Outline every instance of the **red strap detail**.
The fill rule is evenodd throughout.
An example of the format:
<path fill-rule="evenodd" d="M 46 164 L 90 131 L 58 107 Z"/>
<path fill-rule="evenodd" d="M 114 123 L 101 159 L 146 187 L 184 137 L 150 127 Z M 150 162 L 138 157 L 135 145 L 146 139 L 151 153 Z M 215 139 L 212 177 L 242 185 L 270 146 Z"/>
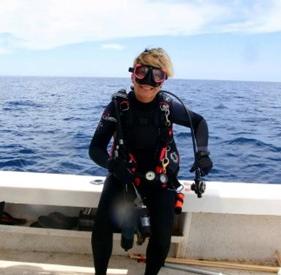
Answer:
<path fill-rule="evenodd" d="M 173 132 L 172 128 L 169 128 L 168 133 L 169 137 L 172 137 L 173 133 Z"/>
<path fill-rule="evenodd" d="M 156 166 L 155 169 L 156 174 L 160 174 L 163 173 L 163 167 L 159 166 Z"/>
<path fill-rule="evenodd" d="M 163 147 L 160 152 L 159 161 L 160 159 L 160 161 L 164 159 L 166 155 L 167 147 Z"/>
<path fill-rule="evenodd" d="M 136 160 L 133 154 L 131 153 L 129 153 L 129 161 L 135 163 L 136 163 Z"/>
<path fill-rule="evenodd" d="M 182 193 L 177 193 L 176 198 L 175 204 L 175 208 L 182 208 L 184 203 L 184 194 Z"/>
<path fill-rule="evenodd" d="M 139 186 L 141 183 L 141 179 L 138 177 L 137 176 L 134 180 L 134 184 L 137 186 Z"/>
<path fill-rule="evenodd" d="M 184 198 L 184 194 L 182 193 L 177 193 L 177 197 L 176 195 L 177 199 L 179 199 L 183 200 Z"/>

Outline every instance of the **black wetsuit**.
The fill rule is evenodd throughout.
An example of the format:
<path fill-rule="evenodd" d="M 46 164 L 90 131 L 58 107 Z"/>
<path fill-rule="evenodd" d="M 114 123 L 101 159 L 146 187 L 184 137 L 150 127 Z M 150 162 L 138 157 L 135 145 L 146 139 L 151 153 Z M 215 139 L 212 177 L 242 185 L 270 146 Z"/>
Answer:
<path fill-rule="evenodd" d="M 169 250 L 172 232 L 174 217 L 175 192 L 169 189 L 158 188 L 152 185 L 146 185 L 142 193 L 146 198 L 146 203 L 150 214 L 151 230 L 151 234 L 146 254 L 147 258 L 145 275 L 157 275 L 164 262 Z M 137 100 L 132 90 L 128 95 L 130 110 L 134 114 L 130 116 L 134 123 L 128 123 L 128 127 L 124 127 L 125 140 L 128 147 L 135 154 L 137 161 L 139 170 L 144 173 L 147 171 L 154 170 L 155 164 L 155 152 L 161 138 L 160 136 L 159 126 L 155 118 L 159 117 L 159 93 L 151 103 L 142 103 Z M 92 238 L 92 244 L 95 269 L 97 275 L 105 275 L 109 259 L 112 252 L 112 242 L 114 227 L 113 216 L 116 201 L 123 196 L 123 185 L 110 173 L 105 182 L 103 190 L 96 215 Z M 104 168 L 108 168 L 108 163 L 110 156 L 107 150 L 108 145 L 116 130 L 116 119 L 114 105 L 112 101 L 106 108 L 104 112 L 90 144 L 89 152 L 91 159 Z M 197 143 L 198 149 L 206 152 L 208 144 L 208 128 L 206 122 L 202 116 L 190 111 L 191 118 Z M 169 97 L 170 101 L 170 114 L 169 119 L 173 123 L 190 127 L 190 123 L 183 107 L 181 104 Z"/>

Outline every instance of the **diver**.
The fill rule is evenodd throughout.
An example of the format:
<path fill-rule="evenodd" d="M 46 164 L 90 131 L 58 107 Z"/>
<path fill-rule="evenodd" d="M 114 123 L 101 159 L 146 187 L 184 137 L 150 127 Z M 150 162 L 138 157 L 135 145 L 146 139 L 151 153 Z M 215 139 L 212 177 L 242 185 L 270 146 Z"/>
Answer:
<path fill-rule="evenodd" d="M 124 198 L 124 191 L 132 202 L 139 196 L 147 208 L 150 219 L 150 235 L 146 253 L 146 260 L 145 275 L 156 275 L 164 264 L 166 258 L 169 251 L 175 213 L 175 205 L 177 201 L 177 189 L 181 186 L 177 178 L 180 158 L 173 135 L 173 123 L 193 128 L 197 145 L 196 159 L 190 171 L 200 168 L 202 176 L 207 175 L 213 166 L 208 149 L 208 127 L 204 118 L 195 112 L 189 111 L 190 119 L 186 116 L 186 111 L 183 105 L 161 90 L 163 83 L 173 75 L 172 62 L 167 53 L 161 48 L 152 48 L 143 50 L 135 59 L 132 68 L 130 68 L 132 84 L 131 91 L 120 90 L 112 96 L 112 99 L 105 109 L 90 144 L 89 151 L 90 158 L 101 167 L 108 169 L 109 173 L 106 178 L 96 214 L 92 237 L 92 248 L 96 275 L 105 275 L 112 252 L 113 240 L 113 233 L 116 229 L 116 225 L 120 224 L 118 220 L 118 208 Z M 106 151 L 113 137 L 111 152 Z"/>

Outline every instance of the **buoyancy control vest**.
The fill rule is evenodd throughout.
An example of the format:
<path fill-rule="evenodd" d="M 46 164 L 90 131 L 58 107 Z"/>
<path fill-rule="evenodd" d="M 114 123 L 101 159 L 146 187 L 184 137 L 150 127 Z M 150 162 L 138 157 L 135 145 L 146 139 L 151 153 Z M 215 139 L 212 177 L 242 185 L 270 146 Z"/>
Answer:
<path fill-rule="evenodd" d="M 117 102 L 115 111 L 119 113 L 120 125 L 124 134 L 124 141 L 131 170 L 134 175 L 134 183 L 137 187 L 144 183 L 150 183 L 154 182 L 159 184 L 164 188 L 177 188 L 179 184 L 177 179 L 177 175 L 179 170 L 179 154 L 173 137 L 173 133 L 170 109 L 171 99 L 167 96 L 160 92 L 157 96 L 153 106 L 150 110 L 145 109 L 144 112 L 140 112 L 136 106 L 132 106 L 132 100 L 125 90 L 120 90 L 111 97 Z M 150 150 L 152 156 L 151 160 L 146 159 L 141 161 L 138 152 L 145 150 Z M 150 168 L 142 167 L 141 163 L 151 163 Z M 144 136 L 147 140 L 143 140 Z"/>

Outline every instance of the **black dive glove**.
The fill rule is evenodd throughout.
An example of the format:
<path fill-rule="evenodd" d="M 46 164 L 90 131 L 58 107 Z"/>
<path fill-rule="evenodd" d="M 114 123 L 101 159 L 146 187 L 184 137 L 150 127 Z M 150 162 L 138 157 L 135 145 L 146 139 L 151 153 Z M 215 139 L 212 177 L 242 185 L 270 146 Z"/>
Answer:
<path fill-rule="evenodd" d="M 191 169 L 190 168 L 190 172 L 194 172 L 197 168 L 200 168 L 201 172 L 201 176 L 203 176 L 207 175 L 210 171 L 212 169 L 213 165 L 212 161 L 209 156 L 209 152 L 201 151 L 200 151 L 196 153 L 196 158 L 194 163 Z"/>
<path fill-rule="evenodd" d="M 108 167 L 108 171 L 110 172 L 119 180 L 124 184 L 128 184 L 132 182 L 134 178 L 134 175 L 130 172 L 128 163 L 125 161 L 121 159 L 117 158 L 118 159 L 113 159 L 109 160 Z"/>

